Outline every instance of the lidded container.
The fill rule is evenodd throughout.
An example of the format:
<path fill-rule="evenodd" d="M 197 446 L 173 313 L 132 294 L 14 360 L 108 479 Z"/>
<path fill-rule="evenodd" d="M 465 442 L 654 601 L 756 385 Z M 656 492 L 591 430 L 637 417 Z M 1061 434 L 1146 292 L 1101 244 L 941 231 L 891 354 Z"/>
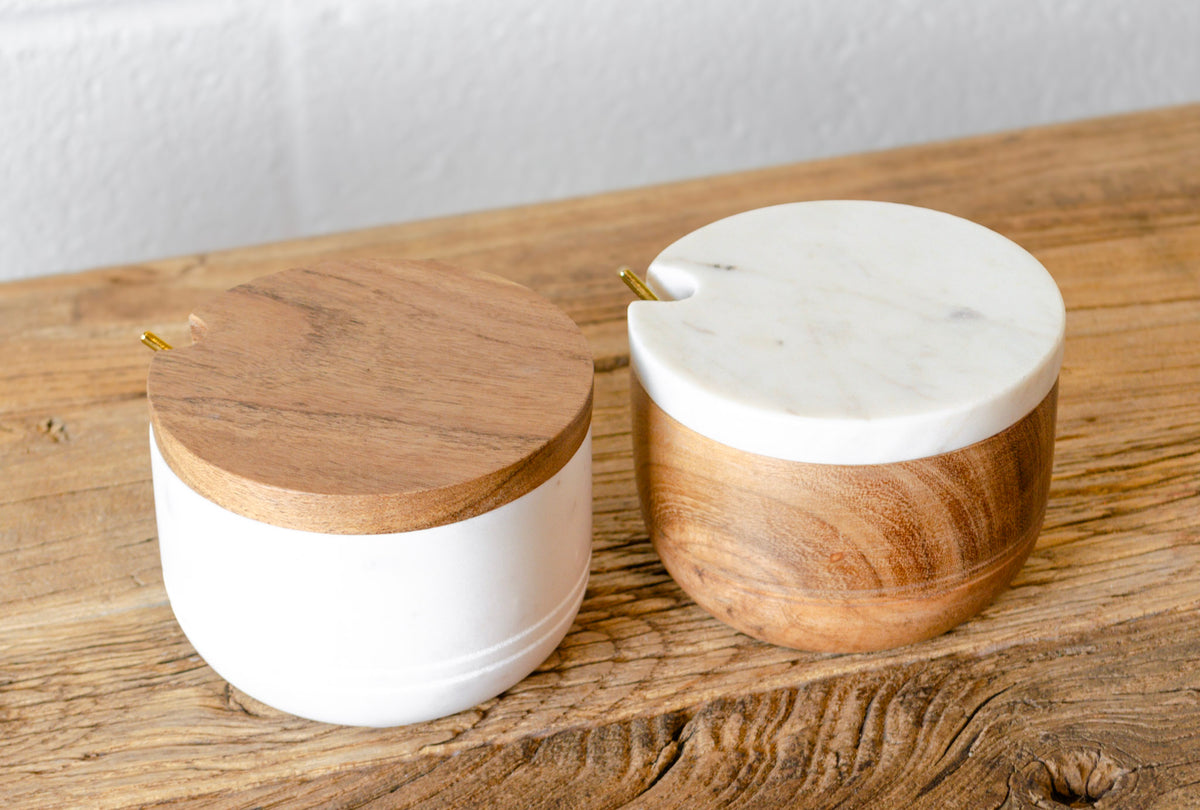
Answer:
<path fill-rule="evenodd" d="M 635 460 L 642 510 L 654 544 L 670 574 L 703 608 L 742 632 L 773 643 L 823 652 L 892 648 L 943 632 L 984 608 L 1016 574 L 1037 540 L 1047 501 L 1053 455 L 1057 384 L 1064 346 L 1065 309 L 1055 282 L 1034 257 L 994 231 L 948 214 L 904 205 L 862 201 L 815 201 L 775 206 L 734 215 L 690 233 L 665 249 L 648 268 L 648 284 L 662 301 L 635 301 L 629 308 Z"/>
<path fill-rule="evenodd" d="M 165 586 L 178 622 L 200 655 L 224 678 L 258 700 L 290 713 L 332 723 L 386 727 L 455 713 L 501 693 L 535 669 L 561 641 L 576 615 L 587 583 L 591 541 L 591 465 L 592 355 L 580 330 L 563 312 L 528 289 L 497 277 L 429 261 L 346 261 L 275 273 L 228 290 L 191 316 L 193 345 L 155 354 L 148 377 L 153 478 Z"/>

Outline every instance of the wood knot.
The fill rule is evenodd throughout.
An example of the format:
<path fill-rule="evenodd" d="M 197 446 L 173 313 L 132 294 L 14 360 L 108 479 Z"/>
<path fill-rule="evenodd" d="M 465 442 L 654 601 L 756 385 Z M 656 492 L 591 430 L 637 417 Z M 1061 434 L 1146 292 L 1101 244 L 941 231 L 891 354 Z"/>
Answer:
<path fill-rule="evenodd" d="M 69 441 L 70 437 L 67 431 L 65 423 L 56 417 L 52 417 L 39 422 L 37 426 L 38 431 L 55 443 Z"/>
<path fill-rule="evenodd" d="M 1134 796 L 1138 781 L 1138 770 L 1123 765 L 1099 750 L 1075 749 L 1037 758 L 1020 771 L 1027 795 L 1033 806 L 1041 808 L 1077 808 L 1125 806 Z"/>

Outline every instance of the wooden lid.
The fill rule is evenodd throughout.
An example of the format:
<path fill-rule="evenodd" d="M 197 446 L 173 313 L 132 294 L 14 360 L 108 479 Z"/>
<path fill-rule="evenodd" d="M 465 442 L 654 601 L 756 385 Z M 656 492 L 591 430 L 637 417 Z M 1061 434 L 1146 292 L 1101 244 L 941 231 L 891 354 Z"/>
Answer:
<path fill-rule="evenodd" d="M 400 532 L 451 523 L 484 513 L 515 499 L 551 478 L 577 452 L 591 423 L 593 359 L 582 333 L 566 314 L 530 290 L 496 276 L 458 269 L 433 261 L 346 261 L 274 273 L 225 292 L 191 315 L 193 346 L 156 353 L 149 368 L 148 397 L 157 444 L 174 473 L 201 495 L 238 514 L 280 526 L 325 533 L 364 534 Z"/>

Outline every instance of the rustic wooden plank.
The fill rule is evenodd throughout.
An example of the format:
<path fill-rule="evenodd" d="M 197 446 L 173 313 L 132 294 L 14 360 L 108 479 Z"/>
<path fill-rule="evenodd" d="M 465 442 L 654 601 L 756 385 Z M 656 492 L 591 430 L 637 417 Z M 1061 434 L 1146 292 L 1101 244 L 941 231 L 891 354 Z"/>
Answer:
<path fill-rule="evenodd" d="M 491 807 L 517 806 L 533 808 L 642 806 L 801 807 L 872 806 L 1016 808 L 1072 806 L 1170 808 L 1193 805 L 1200 782 L 1200 763 L 1194 755 L 1195 715 L 1200 698 L 1200 673 L 1190 664 L 1200 652 L 1200 643 L 1176 631 L 1184 614 L 1168 612 L 1123 626 L 1121 646 L 1100 643 L 1090 634 L 1011 647 L 992 657 L 954 656 L 708 701 L 681 711 L 562 731 L 508 745 L 482 745 L 454 754 L 390 758 L 338 768 L 330 760 L 306 762 L 273 779 L 261 779 L 233 795 L 214 771 L 183 798 L 171 798 L 182 777 L 161 773 L 156 788 L 143 794 L 147 806 L 181 808 L 301 805 L 349 808 Z M 123 750 L 89 752 L 97 778 L 60 797 L 85 804 L 105 788 L 104 760 L 121 758 Z M 230 750 L 228 769 L 241 776 L 260 765 L 251 752 Z M 257 711 L 228 698 L 234 710 Z"/>
<path fill-rule="evenodd" d="M 821 806 L 908 802 L 916 806 L 1027 806 L 1054 775 L 1069 789 L 1071 769 L 1094 751 L 1108 772 L 1137 775 L 1109 806 L 1184 806 L 1197 801 L 1200 720 L 1191 668 L 1200 640 L 1200 545 L 1200 108 L 1189 107 L 794 166 L 570 201 L 0 286 L 0 796 L 8 807 L 186 805 L 468 806 L 473 804 L 679 805 Z M 554 300 L 581 324 L 596 356 L 595 543 L 592 578 L 579 619 L 563 645 L 535 674 L 493 702 L 441 721 L 385 731 L 337 728 L 289 718 L 236 693 L 197 659 L 171 617 L 159 579 L 149 483 L 144 386 L 149 354 L 135 339 L 144 327 L 183 341 L 187 314 L 209 295 L 255 276 L 327 256 L 433 256 L 517 279 Z M 643 265 L 674 238 L 720 216 L 760 205 L 819 197 L 861 197 L 924 204 L 981 221 L 1033 250 L 1059 282 L 1068 306 L 1068 341 L 1060 392 L 1057 457 L 1044 533 L 1013 587 L 977 620 L 935 640 L 888 653 L 824 657 L 769 647 L 732 632 L 696 608 L 667 577 L 645 537 L 633 488 L 623 310 L 630 297 L 612 274 L 617 264 Z"/>

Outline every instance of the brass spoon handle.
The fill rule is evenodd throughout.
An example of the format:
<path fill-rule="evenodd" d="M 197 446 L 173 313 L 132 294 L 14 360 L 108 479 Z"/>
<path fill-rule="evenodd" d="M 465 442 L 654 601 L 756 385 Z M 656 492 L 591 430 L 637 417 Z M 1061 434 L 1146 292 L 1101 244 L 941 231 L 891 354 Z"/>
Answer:
<path fill-rule="evenodd" d="M 659 297 L 628 267 L 622 267 L 619 272 L 619 276 L 630 289 L 642 300 L 659 301 Z"/>
<path fill-rule="evenodd" d="M 173 347 L 154 333 L 149 331 L 144 331 L 140 337 L 140 341 L 149 348 L 155 351 L 169 350 Z"/>

